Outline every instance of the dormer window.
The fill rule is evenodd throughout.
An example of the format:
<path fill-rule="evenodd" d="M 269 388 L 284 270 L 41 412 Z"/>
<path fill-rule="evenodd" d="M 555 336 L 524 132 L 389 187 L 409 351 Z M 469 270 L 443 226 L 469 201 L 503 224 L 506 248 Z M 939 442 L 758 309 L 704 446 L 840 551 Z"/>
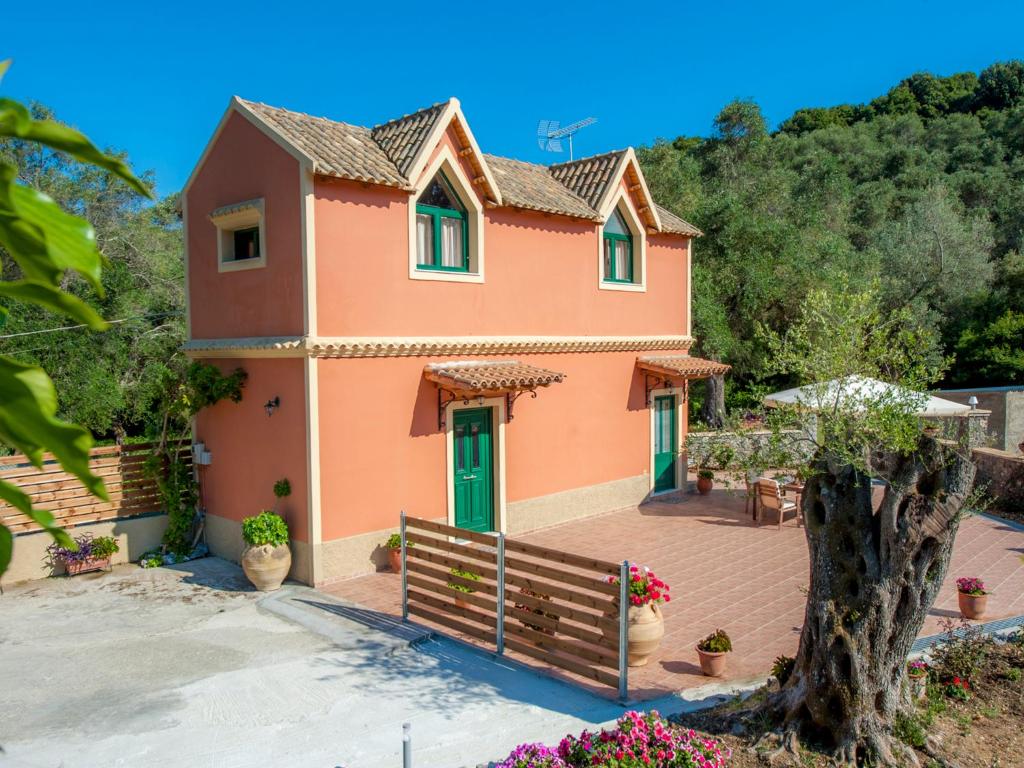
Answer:
<path fill-rule="evenodd" d="M 443 172 L 439 172 L 416 202 L 416 269 L 461 272 L 469 272 L 469 258 L 466 210 Z"/>
<path fill-rule="evenodd" d="M 621 283 L 634 283 L 633 250 L 633 236 L 619 210 L 614 208 L 604 226 L 603 237 L 603 279 L 608 282 Z"/>

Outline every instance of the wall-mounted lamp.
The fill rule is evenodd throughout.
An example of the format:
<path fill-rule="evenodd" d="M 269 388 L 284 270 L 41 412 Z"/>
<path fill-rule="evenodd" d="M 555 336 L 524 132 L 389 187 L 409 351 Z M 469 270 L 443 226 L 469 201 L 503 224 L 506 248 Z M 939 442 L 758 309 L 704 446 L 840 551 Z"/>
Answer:
<path fill-rule="evenodd" d="M 968 400 L 968 404 L 972 410 L 976 410 L 978 405 L 978 400 L 975 395 L 971 395 Z"/>
<path fill-rule="evenodd" d="M 268 417 L 272 416 L 274 410 L 280 407 L 280 400 L 279 396 L 275 396 L 275 397 L 267 401 L 264 406 L 266 412 Z"/>

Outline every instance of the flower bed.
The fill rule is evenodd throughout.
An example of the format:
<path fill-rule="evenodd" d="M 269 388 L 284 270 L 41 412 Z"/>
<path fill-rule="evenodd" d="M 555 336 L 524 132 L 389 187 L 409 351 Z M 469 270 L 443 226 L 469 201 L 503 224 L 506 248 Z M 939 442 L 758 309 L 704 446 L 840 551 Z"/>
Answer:
<path fill-rule="evenodd" d="M 495 768 L 726 768 L 732 752 L 720 742 L 690 730 L 671 725 L 654 710 L 648 713 L 633 711 L 626 712 L 617 722 L 615 728 L 593 733 L 586 730 L 578 736 L 566 736 L 555 750 L 540 744 L 525 744 L 518 747 L 504 760 L 497 764 Z"/>

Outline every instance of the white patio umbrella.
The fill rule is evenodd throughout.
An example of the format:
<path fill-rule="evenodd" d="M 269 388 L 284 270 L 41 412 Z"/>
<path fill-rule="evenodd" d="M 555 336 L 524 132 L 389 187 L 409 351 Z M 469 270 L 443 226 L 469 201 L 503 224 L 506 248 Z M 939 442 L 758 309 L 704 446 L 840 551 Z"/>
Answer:
<path fill-rule="evenodd" d="M 845 401 L 855 401 L 859 399 L 878 399 L 890 394 L 896 399 L 911 398 L 914 393 L 908 389 L 867 377 L 852 376 L 842 379 L 833 380 L 823 384 L 809 385 L 773 393 L 764 397 L 764 403 L 769 406 L 798 405 L 813 410 L 817 408 L 819 399 L 826 402 L 839 398 Z M 940 398 L 921 394 L 921 406 L 916 415 L 924 417 L 947 417 L 971 412 L 971 407 Z"/>

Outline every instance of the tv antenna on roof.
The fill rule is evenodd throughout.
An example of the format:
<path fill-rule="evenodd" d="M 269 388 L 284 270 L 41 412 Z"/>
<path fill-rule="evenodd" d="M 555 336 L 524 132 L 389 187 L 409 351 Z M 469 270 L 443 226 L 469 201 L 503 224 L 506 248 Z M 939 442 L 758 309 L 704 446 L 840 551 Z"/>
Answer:
<path fill-rule="evenodd" d="M 558 120 L 539 120 L 537 132 L 539 147 L 543 150 L 555 152 L 562 152 L 562 138 L 568 138 L 570 163 L 573 159 L 573 136 L 581 129 L 597 122 L 597 118 L 589 117 L 561 128 Z"/>

